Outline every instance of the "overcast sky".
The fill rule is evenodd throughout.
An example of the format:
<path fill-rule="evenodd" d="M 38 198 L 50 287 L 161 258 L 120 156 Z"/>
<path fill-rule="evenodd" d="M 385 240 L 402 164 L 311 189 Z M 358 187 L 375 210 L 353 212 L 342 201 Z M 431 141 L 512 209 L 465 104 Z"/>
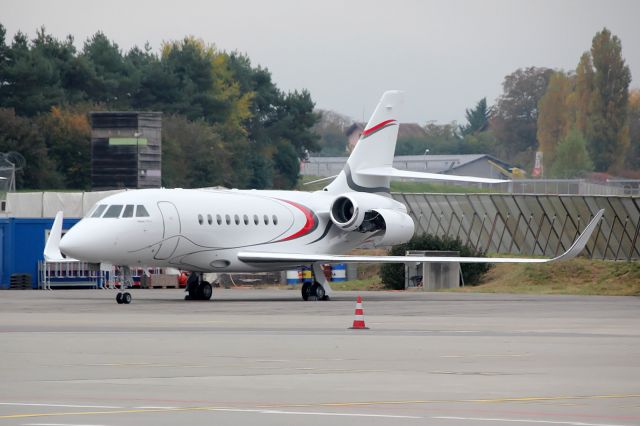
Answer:
<path fill-rule="evenodd" d="M 19 29 L 33 37 L 37 27 L 44 25 L 48 32 L 60 37 L 72 34 L 80 48 L 86 38 L 100 29 L 125 50 L 148 41 L 156 51 L 163 42 L 193 35 L 226 50 L 237 50 L 248 54 L 252 61 L 269 69 L 277 85 L 285 90 L 308 89 L 319 108 L 331 109 L 357 119 L 369 114 L 384 90 L 399 89 L 406 91 L 405 109 L 400 121 L 412 121 L 424 124 L 428 121 L 448 122 L 452 120 L 464 121 L 464 111 L 485 96 L 491 105 L 500 94 L 503 77 L 520 67 L 539 66 L 568 70 L 574 69 L 582 52 L 589 49 L 593 35 L 605 26 L 622 39 L 623 54 L 632 72 L 632 87 L 640 87 L 640 0 L 587 1 L 583 0 L 481 0 L 457 1 L 397 0 L 391 1 L 327 0 L 317 1 L 283 0 L 257 1 L 237 0 L 230 1 L 86 0 L 0 0 L 0 21 L 6 28 L 10 39 Z"/>

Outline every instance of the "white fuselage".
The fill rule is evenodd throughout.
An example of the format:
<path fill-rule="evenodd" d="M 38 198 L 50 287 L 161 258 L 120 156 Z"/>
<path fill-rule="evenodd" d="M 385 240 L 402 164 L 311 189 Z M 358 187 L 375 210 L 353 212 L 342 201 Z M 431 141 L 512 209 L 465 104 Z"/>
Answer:
<path fill-rule="evenodd" d="M 372 237 L 371 233 L 347 232 L 334 225 L 330 219 L 329 208 L 336 195 L 322 191 L 314 192 L 237 190 L 177 189 L 150 189 L 123 192 L 103 199 L 77 224 L 63 237 L 60 246 L 63 252 L 70 257 L 91 262 L 105 262 L 122 265 L 167 266 L 196 271 L 237 272 L 276 269 L 282 269 L 283 263 L 252 265 L 239 261 L 237 255 L 239 251 L 249 251 L 297 253 L 329 253 L 342 254 L 360 245 Z M 377 196 L 380 200 L 380 207 L 406 211 L 405 206 L 385 196 Z M 142 215 L 138 214 L 138 206 L 144 206 Z"/>

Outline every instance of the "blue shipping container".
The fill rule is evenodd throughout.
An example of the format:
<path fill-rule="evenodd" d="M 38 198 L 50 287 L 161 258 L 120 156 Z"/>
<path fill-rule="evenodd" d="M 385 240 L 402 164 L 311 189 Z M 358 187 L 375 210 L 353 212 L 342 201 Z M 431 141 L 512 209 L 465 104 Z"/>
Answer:
<path fill-rule="evenodd" d="M 9 288 L 11 275 L 15 273 L 22 274 L 32 274 L 32 288 L 37 288 L 38 272 L 38 261 L 43 260 L 43 252 L 47 237 L 53 223 L 54 218 L 0 218 L 0 288 L 5 289 Z M 69 229 L 81 219 L 75 218 L 65 218 L 63 224 L 63 232 Z"/>

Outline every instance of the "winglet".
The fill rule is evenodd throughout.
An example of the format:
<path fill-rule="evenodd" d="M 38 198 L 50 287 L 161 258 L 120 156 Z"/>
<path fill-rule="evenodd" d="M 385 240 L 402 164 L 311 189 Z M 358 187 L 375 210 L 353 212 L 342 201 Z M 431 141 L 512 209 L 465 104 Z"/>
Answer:
<path fill-rule="evenodd" d="M 44 259 L 49 262 L 54 262 L 75 261 L 75 259 L 66 258 L 62 256 L 59 246 L 62 235 L 63 215 L 63 211 L 58 211 L 55 218 L 48 238 L 44 250 Z"/>
<path fill-rule="evenodd" d="M 575 257 L 582 252 L 594 231 L 601 219 L 603 215 L 605 210 L 602 209 L 597 212 L 593 218 L 585 228 L 583 232 L 579 236 L 568 250 L 564 253 L 550 260 L 552 261 L 565 260 L 570 259 Z"/>

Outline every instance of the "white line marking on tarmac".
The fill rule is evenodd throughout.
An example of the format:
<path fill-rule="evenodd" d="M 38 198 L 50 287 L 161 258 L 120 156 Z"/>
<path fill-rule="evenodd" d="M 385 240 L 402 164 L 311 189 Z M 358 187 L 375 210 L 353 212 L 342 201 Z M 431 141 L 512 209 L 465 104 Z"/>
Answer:
<path fill-rule="evenodd" d="M 425 417 L 414 416 L 394 415 L 373 414 L 361 413 L 344 413 L 322 412 L 289 411 L 275 410 L 242 409 L 224 408 L 213 408 L 208 411 L 229 412 L 241 412 L 265 414 L 295 415 L 331 416 L 354 417 L 363 417 L 386 418 L 395 418 L 399 419 L 403 418 L 408 419 L 421 419 Z"/>
<path fill-rule="evenodd" d="M 28 424 L 24 424 L 24 426 L 105 426 L 103 425 L 98 425 L 78 424 L 58 423 L 26 423 Z"/>
<path fill-rule="evenodd" d="M 137 407 L 132 407 L 135 409 L 158 409 L 175 410 L 179 408 L 179 407 L 160 406 L 141 406 Z"/>
<path fill-rule="evenodd" d="M 90 408 L 113 409 L 121 409 L 125 407 L 115 406 L 93 405 L 84 405 L 62 404 L 56 404 L 34 403 L 7 402 L 0 402 L 0 405 L 9 406 L 28 406 L 51 407 L 74 408 Z"/>
<path fill-rule="evenodd" d="M 573 421 L 561 421 L 547 420 L 525 419 L 516 419 L 494 418 L 461 417 L 438 416 L 431 418 L 436 419 L 455 420 L 472 421 L 504 422 L 525 423 L 553 424 L 577 426 L 626 426 L 628 425 L 616 424 L 588 423 Z"/>

